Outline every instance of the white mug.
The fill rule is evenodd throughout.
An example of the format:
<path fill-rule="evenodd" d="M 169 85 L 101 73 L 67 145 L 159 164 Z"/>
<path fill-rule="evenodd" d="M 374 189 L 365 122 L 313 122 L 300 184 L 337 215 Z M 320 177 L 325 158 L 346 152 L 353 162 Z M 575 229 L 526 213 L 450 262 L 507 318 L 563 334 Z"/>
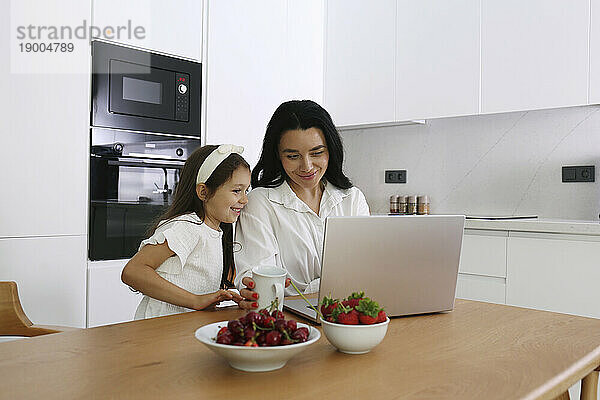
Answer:
<path fill-rule="evenodd" d="M 282 312 L 283 306 L 285 281 L 287 273 L 284 269 L 276 266 L 257 266 L 252 269 L 252 278 L 255 284 L 254 291 L 258 293 L 259 297 L 257 301 L 259 310 L 265 308 L 269 309 L 272 303 L 277 299 L 278 309 Z"/>

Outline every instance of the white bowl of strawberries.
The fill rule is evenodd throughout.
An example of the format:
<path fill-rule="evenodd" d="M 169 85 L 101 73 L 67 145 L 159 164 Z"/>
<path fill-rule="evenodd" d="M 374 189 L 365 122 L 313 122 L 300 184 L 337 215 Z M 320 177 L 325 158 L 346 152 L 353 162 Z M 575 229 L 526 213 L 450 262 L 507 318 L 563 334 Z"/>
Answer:
<path fill-rule="evenodd" d="M 259 372 L 275 370 L 281 368 L 294 356 L 315 342 L 320 338 L 320 332 L 313 327 L 291 320 L 285 320 L 283 313 L 279 311 L 274 311 L 270 314 L 265 309 L 257 313 L 253 311 L 238 319 L 213 323 L 198 328 L 195 333 L 195 337 L 215 353 L 224 357 L 233 368 L 249 372 Z"/>
<path fill-rule="evenodd" d="M 381 342 L 385 336 L 390 321 L 382 307 L 376 302 L 365 296 L 363 292 L 354 293 L 344 300 L 334 299 L 325 296 L 321 304 L 321 322 L 323 331 L 329 342 L 341 352 L 349 354 L 364 354 L 369 352 Z"/>

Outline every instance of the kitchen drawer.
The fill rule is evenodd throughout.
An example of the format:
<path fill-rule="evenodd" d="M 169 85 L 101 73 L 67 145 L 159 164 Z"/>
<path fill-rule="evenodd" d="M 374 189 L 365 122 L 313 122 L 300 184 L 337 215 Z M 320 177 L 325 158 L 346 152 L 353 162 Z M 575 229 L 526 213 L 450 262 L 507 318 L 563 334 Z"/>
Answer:
<path fill-rule="evenodd" d="M 502 278 L 465 274 L 459 273 L 457 283 L 456 296 L 457 298 L 495 303 L 504 304 L 506 303 L 506 280 Z"/>
<path fill-rule="evenodd" d="M 498 231 L 465 230 L 462 247 L 461 259 L 459 268 L 459 272 L 464 273 L 494 277 L 506 278 L 507 242 L 507 232 Z"/>

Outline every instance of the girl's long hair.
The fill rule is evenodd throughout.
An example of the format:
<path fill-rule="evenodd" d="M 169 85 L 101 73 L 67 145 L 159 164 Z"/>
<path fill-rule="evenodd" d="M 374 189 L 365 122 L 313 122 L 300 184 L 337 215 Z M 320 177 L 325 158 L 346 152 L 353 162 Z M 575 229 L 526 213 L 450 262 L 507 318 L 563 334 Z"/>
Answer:
<path fill-rule="evenodd" d="M 197 149 L 190 155 L 185 163 L 180 175 L 180 180 L 175 190 L 173 202 L 165 212 L 157 218 L 148 232 L 149 236 L 153 234 L 157 228 L 171 221 L 179 216 L 194 212 L 203 222 L 205 218 L 204 202 L 198 198 L 196 191 L 196 182 L 198 171 L 205 160 L 218 146 L 214 145 L 207 145 Z M 209 199 L 219 187 L 230 179 L 234 171 L 241 166 L 250 170 L 249 165 L 242 156 L 233 152 L 218 166 L 205 183 L 209 192 Z M 220 227 L 223 232 L 222 240 L 223 250 L 223 271 L 220 288 L 232 288 L 235 270 L 233 254 L 233 228 L 231 223 L 221 223 Z"/>
<path fill-rule="evenodd" d="M 278 146 L 283 133 L 290 130 L 305 130 L 311 128 L 317 128 L 323 131 L 329 155 L 328 166 L 324 176 L 328 182 L 341 189 L 347 189 L 353 186 L 350 180 L 342 171 L 343 159 L 343 148 L 342 141 L 329 113 L 318 104 L 310 100 L 292 100 L 281 104 L 275 111 L 267 126 L 260 158 L 251 175 L 251 187 L 276 187 L 282 184 L 288 177 L 281 163 Z"/>

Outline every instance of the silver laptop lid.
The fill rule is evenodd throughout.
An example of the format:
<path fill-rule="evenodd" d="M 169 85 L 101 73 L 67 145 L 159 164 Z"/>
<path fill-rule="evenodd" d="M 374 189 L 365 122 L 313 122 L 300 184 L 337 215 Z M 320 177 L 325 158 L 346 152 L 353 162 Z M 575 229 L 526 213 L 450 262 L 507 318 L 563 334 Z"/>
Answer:
<path fill-rule="evenodd" d="M 425 216 L 376 216 L 354 217 L 328 217 L 326 223 L 323 250 L 319 300 L 328 295 L 340 298 L 348 296 L 351 292 L 364 290 L 366 294 L 384 306 L 388 315 L 395 316 L 453 310 L 462 243 L 465 217 L 461 215 L 455 216 L 429 215 Z"/>

